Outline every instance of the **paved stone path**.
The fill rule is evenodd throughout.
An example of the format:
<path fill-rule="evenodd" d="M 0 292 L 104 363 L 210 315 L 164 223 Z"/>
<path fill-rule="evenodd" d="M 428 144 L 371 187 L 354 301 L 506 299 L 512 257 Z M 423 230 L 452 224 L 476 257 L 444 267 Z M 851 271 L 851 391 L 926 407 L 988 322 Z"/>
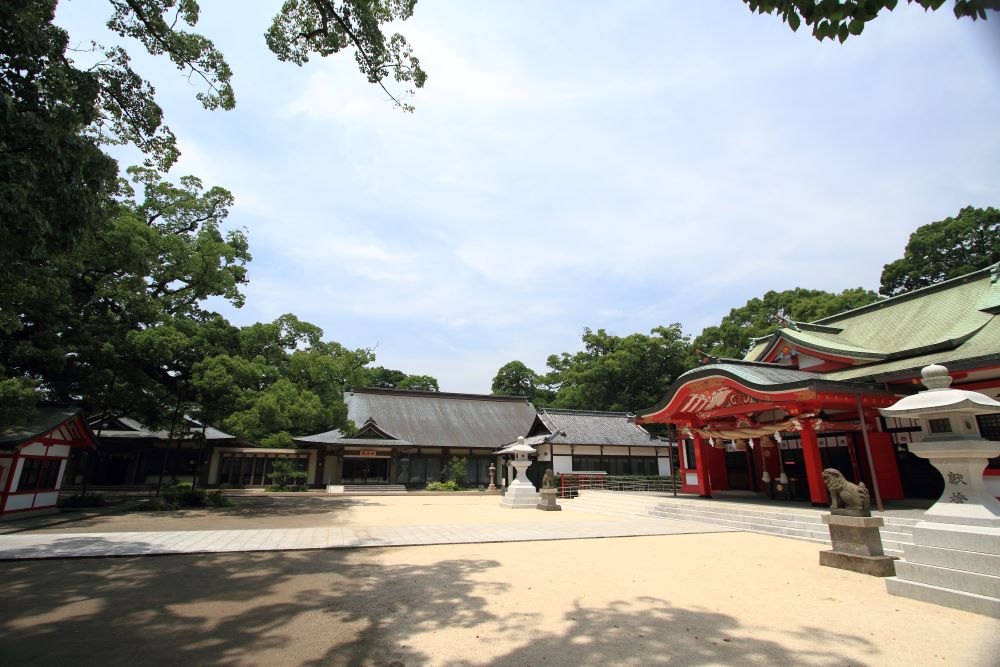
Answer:
<path fill-rule="evenodd" d="M 738 532 L 734 529 L 673 520 L 631 518 L 618 521 L 586 521 L 559 523 L 532 522 L 488 525 L 468 524 L 351 527 L 326 527 L 281 529 L 136 532 L 16 534 L 0 536 L 0 560 L 122 556 L 350 548 L 605 538 L 699 533 Z"/>

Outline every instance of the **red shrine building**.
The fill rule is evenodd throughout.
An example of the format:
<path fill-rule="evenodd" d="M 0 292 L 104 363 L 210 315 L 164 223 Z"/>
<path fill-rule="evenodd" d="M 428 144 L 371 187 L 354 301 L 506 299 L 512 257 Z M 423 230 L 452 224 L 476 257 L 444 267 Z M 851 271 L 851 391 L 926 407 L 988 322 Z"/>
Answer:
<path fill-rule="evenodd" d="M 881 418 L 877 410 L 921 389 L 920 369 L 934 362 L 946 365 L 956 387 L 1000 398 L 1000 263 L 986 269 L 810 323 L 787 321 L 772 335 L 755 341 L 743 360 L 715 359 L 678 377 L 659 404 L 636 415 L 639 424 L 674 424 L 679 434 L 679 465 L 683 491 L 707 497 L 737 493 L 755 493 L 825 505 L 830 500 L 821 474 L 824 468 L 838 468 L 848 480 L 864 481 L 877 501 L 938 497 L 944 486 L 939 474 L 924 460 L 908 453 L 908 445 L 923 438 L 917 421 Z M 979 428 L 984 438 L 1000 440 L 1000 413 L 979 417 Z M 984 475 L 1000 497 L 1000 459 L 993 460 Z"/>
<path fill-rule="evenodd" d="M 78 448 L 94 449 L 95 438 L 76 408 L 39 407 L 30 422 L 19 424 L 0 424 L 0 518 L 10 515 L 55 510 L 71 451 Z"/>

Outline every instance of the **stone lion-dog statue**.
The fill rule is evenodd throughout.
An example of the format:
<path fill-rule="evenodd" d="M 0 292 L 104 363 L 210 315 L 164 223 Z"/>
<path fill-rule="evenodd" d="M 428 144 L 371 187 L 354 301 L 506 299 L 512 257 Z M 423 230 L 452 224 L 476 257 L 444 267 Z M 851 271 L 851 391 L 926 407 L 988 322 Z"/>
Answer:
<path fill-rule="evenodd" d="M 831 509 L 870 510 L 870 493 L 863 482 L 856 484 L 849 482 L 839 470 L 832 468 L 826 468 L 822 473 L 824 481 L 829 491 L 831 500 Z"/>

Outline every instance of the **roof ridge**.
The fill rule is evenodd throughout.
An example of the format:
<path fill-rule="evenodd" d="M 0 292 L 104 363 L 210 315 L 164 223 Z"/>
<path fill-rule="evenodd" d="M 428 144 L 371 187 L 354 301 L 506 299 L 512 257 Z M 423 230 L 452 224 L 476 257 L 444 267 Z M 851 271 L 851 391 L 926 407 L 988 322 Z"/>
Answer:
<path fill-rule="evenodd" d="M 889 297 L 881 297 L 873 303 L 815 320 L 809 324 L 823 325 L 828 322 L 834 322 L 847 317 L 879 309 L 939 291 L 943 291 L 966 284 L 983 277 L 993 277 L 1000 269 L 1000 261 L 978 270 L 930 285 Z"/>
<path fill-rule="evenodd" d="M 625 417 L 635 414 L 627 411 L 614 411 L 588 410 L 564 408 L 539 408 L 538 413 L 547 413 L 551 412 L 559 414 L 585 414 L 599 416 L 621 416 Z"/>
<path fill-rule="evenodd" d="M 444 398 L 460 400 L 473 400 L 507 402 L 530 402 L 527 397 L 506 395 L 479 394 L 452 392 L 431 391 L 373 387 L 347 388 L 347 393 L 352 394 L 359 393 L 377 395 L 389 395 L 408 396 L 422 398 Z"/>

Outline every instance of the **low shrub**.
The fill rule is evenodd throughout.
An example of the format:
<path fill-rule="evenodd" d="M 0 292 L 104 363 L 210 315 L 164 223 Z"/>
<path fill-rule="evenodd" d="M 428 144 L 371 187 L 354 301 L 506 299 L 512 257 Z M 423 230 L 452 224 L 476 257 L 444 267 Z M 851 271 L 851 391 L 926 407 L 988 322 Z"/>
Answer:
<path fill-rule="evenodd" d="M 71 496 L 59 499 L 58 506 L 65 508 L 85 508 L 102 507 L 108 504 L 103 495 L 95 493 L 87 493 L 89 494 Z"/>
<path fill-rule="evenodd" d="M 460 487 L 454 480 L 450 480 L 443 482 L 437 481 L 428 483 L 424 489 L 428 491 L 458 491 Z"/>
<path fill-rule="evenodd" d="M 309 490 L 308 485 L 304 484 L 288 485 L 273 484 L 264 488 L 268 492 L 304 492 Z"/>
<path fill-rule="evenodd" d="M 196 489 L 189 483 L 179 483 L 163 488 L 158 505 L 158 509 L 169 510 L 181 508 L 210 508 L 227 507 L 232 504 L 230 500 L 224 496 L 221 489 L 206 493 L 204 489 Z"/>

